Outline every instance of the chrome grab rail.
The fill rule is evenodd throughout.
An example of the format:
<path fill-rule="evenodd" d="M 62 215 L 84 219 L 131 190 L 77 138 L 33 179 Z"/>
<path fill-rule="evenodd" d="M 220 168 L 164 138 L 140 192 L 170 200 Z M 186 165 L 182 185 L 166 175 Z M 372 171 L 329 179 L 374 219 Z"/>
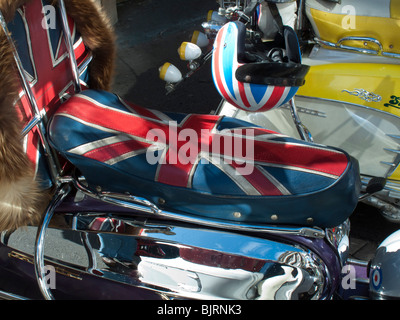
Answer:
<path fill-rule="evenodd" d="M 64 2 L 64 0 L 59 0 L 58 2 L 62 21 L 65 41 L 70 62 L 74 80 L 74 84 L 75 92 L 77 93 L 81 91 L 81 88 L 79 76 L 79 70 L 76 59 L 75 52 L 73 46 L 72 39 L 69 27 L 66 10 Z"/>
<path fill-rule="evenodd" d="M 35 244 L 34 262 L 34 266 L 36 278 L 41 292 L 43 296 L 46 300 L 55 300 L 46 282 L 46 275 L 44 261 L 44 242 L 46 234 L 47 229 L 52 218 L 55 210 L 64 199 L 68 195 L 71 190 L 71 186 L 68 184 L 64 184 L 57 190 L 42 219 L 41 223 L 38 227 Z"/>
<path fill-rule="evenodd" d="M 314 40 L 317 44 L 326 46 L 330 48 L 347 50 L 365 54 L 386 56 L 387 57 L 400 59 L 400 54 L 389 52 L 383 51 L 383 47 L 379 40 L 369 37 L 360 37 L 351 36 L 345 37 L 340 39 L 337 43 L 334 43 L 324 40 L 318 38 L 314 38 Z M 362 41 L 365 43 L 369 42 L 375 44 L 380 48 L 377 50 L 367 49 L 345 45 L 342 43 L 346 41 Z"/>

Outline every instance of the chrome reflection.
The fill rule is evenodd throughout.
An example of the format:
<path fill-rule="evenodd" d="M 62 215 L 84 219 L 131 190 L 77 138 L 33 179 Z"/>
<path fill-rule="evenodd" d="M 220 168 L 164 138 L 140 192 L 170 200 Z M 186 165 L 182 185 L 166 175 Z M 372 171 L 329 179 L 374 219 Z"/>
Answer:
<path fill-rule="evenodd" d="M 170 297 L 177 297 L 193 299 L 274 299 L 282 300 L 293 299 L 323 299 L 329 276 L 323 262 L 310 251 L 299 246 L 259 237 L 219 230 L 195 227 L 187 224 L 177 224 L 173 225 L 162 222 L 125 218 L 94 214 L 69 216 L 63 215 L 74 230 L 88 235 L 82 243 L 91 257 L 88 271 L 95 275 L 136 286 L 144 287 Z"/>
<path fill-rule="evenodd" d="M 334 247 L 336 249 L 343 267 L 349 256 L 349 249 L 350 221 L 348 218 L 347 220 L 337 227 L 331 228 L 325 230 L 326 238 Z"/>

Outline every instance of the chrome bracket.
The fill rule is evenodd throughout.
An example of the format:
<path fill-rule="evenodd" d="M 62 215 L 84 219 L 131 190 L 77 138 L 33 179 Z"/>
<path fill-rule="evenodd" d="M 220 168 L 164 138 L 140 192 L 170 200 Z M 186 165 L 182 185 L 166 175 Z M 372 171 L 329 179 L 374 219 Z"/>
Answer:
<path fill-rule="evenodd" d="M 295 102 L 294 98 L 292 98 L 289 102 L 289 106 L 294 123 L 300 136 L 303 141 L 312 142 L 313 142 L 313 138 L 311 133 L 307 127 L 303 124 L 298 114 L 298 111 Z"/>

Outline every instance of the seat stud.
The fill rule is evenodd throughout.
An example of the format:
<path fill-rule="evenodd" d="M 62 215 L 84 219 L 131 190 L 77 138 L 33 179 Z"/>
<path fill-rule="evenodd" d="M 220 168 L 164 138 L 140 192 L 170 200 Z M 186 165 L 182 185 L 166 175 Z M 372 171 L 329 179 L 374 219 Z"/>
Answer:
<path fill-rule="evenodd" d="M 242 214 L 239 212 L 233 212 L 233 216 L 236 218 L 241 218 Z"/>

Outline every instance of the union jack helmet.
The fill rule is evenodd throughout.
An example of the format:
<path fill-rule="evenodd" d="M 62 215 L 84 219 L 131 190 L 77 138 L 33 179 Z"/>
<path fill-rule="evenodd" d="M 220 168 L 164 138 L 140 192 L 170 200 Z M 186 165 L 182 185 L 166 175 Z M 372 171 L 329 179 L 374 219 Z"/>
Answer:
<path fill-rule="evenodd" d="M 284 26 L 281 39 L 268 44 L 268 48 L 262 43 L 265 59 L 261 59 L 250 52 L 246 43 L 246 28 L 244 24 L 238 21 L 233 21 L 224 25 L 218 33 L 214 43 L 214 50 L 212 60 L 212 74 L 215 85 L 220 94 L 225 100 L 238 108 L 252 112 L 266 111 L 284 104 L 292 99 L 300 86 L 304 84 L 304 78 L 310 67 L 301 64 L 301 56 L 297 36 L 292 28 L 288 26 Z M 279 51 L 283 59 L 274 58 Z M 280 49 L 273 46 L 277 44 L 281 45 Z"/>

